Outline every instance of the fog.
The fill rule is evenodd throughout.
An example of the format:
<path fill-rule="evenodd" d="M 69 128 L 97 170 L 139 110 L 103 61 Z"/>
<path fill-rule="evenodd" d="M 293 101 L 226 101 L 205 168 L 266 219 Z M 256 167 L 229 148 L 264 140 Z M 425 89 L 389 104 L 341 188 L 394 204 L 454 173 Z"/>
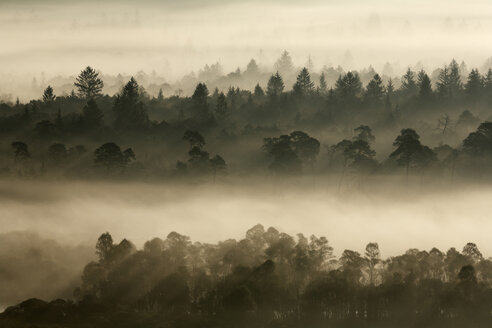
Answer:
<path fill-rule="evenodd" d="M 190 236 L 193 241 L 213 243 L 231 238 L 241 239 L 249 228 L 259 223 L 267 227 L 272 226 L 283 232 L 293 235 L 300 233 L 327 237 L 337 257 L 347 248 L 361 252 L 368 242 L 378 241 L 383 258 L 404 253 L 408 248 L 430 249 L 435 246 L 444 251 L 451 247 L 460 248 L 470 241 L 476 242 L 486 258 L 492 253 L 490 238 L 489 201 L 492 196 L 492 189 L 483 186 L 425 187 L 415 184 L 406 189 L 398 180 L 379 183 L 379 187 L 367 187 L 362 191 L 351 190 L 339 193 L 326 187 L 330 182 L 319 178 L 314 186 L 304 181 L 255 183 L 243 181 L 218 185 L 203 185 L 183 184 L 177 185 L 127 182 L 25 181 L 3 181 L 0 185 L 0 246 L 0 277 L 0 308 L 30 297 L 52 298 L 71 297 L 73 288 L 78 285 L 84 264 L 95 257 L 94 246 L 99 235 L 108 230 L 116 241 L 127 238 L 141 248 L 144 242 L 155 237 L 165 238 L 169 232 L 175 231 Z"/>
<path fill-rule="evenodd" d="M 379 241 L 384 257 L 400 254 L 411 247 L 426 249 L 437 247 L 444 250 L 453 246 L 460 247 L 468 241 L 475 241 L 486 256 L 492 253 L 487 225 L 488 211 L 487 205 L 492 192 L 488 187 L 464 187 L 441 190 L 416 186 L 408 191 L 402 187 L 391 186 L 368 188 L 362 192 L 354 191 L 338 193 L 319 186 L 281 187 L 268 184 L 261 187 L 242 184 L 220 186 L 206 185 L 176 185 L 132 183 L 40 182 L 22 182 L 14 186 L 2 184 L 0 218 L 2 232 L 17 231 L 27 229 L 67 244 L 93 244 L 101 232 L 110 231 L 116 239 L 129 238 L 139 247 L 154 236 L 164 238 L 169 232 L 174 231 L 190 236 L 194 241 L 213 242 L 230 238 L 242 238 L 246 231 L 259 222 L 266 227 L 271 226 L 290 234 L 302 233 L 327 236 L 338 255 L 346 248 L 362 251 L 368 241 Z"/>
<path fill-rule="evenodd" d="M 319 70 L 325 65 L 341 65 L 346 69 L 358 69 L 371 65 L 380 71 L 388 61 L 394 66 L 392 74 L 401 74 L 409 64 L 433 68 L 448 62 L 453 57 L 472 66 L 482 67 L 492 52 L 489 37 L 492 30 L 492 3 L 483 0 L 465 1 L 416 1 L 312 1 L 307 4 L 303 1 L 272 1 L 260 2 L 214 1 L 205 6 L 192 0 L 175 6 L 171 2 L 141 1 L 137 4 L 129 1 L 71 3 L 67 1 L 36 2 L 32 1 L 0 1 L 0 73 L 2 77 L 0 92 L 25 98 L 34 76 L 42 88 L 56 75 L 73 76 L 88 64 L 107 74 L 135 74 L 142 69 L 149 74 L 153 71 L 171 83 L 189 73 L 196 72 L 206 64 L 220 62 L 226 74 L 239 66 L 243 70 L 250 59 L 254 57 L 262 68 L 271 72 L 274 62 L 285 48 L 290 52 L 297 66 L 302 66 L 311 58 L 314 70 Z"/>
<path fill-rule="evenodd" d="M 155 236 L 164 240 L 173 231 L 190 237 L 193 242 L 212 243 L 244 237 L 247 230 L 258 224 L 292 235 L 325 236 L 338 258 L 346 248 L 364 254 L 367 243 L 377 242 L 383 259 L 405 253 L 409 248 L 447 250 L 453 246 L 460 251 L 467 242 L 475 242 L 486 259 L 492 256 L 490 209 L 491 186 L 476 181 L 490 179 L 491 124 L 483 121 L 490 118 L 490 89 L 485 88 L 485 70 L 492 67 L 492 3 L 486 0 L 342 1 L 301 0 L 235 1 L 142 1 L 18 1 L 0 0 L 0 105 L 4 105 L 0 146 L 0 310 L 29 298 L 73 298 L 74 287 L 80 287 L 82 270 L 92 259 L 109 268 L 110 261 L 94 251 L 99 235 L 110 231 L 116 249 L 136 250 L 120 240 L 128 239 L 139 249 Z M 126 99 L 118 105 L 119 98 L 99 97 L 92 108 L 82 94 L 64 97 L 74 88 L 73 80 L 87 64 L 95 68 L 104 82 L 103 94 L 115 95 L 133 74 L 138 81 L 133 87 L 141 109 L 142 125 L 132 125 L 135 116 L 126 116 Z M 252 94 L 239 91 L 265 85 L 277 60 L 287 49 L 293 61 L 279 95 Z M 376 70 L 383 78 L 350 97 L 330 95 L 329 90 L 339 73 L 350 70 L 365 71 L 359 84 L 368 85 Z M 440 68 L 456 58 L 458 95 L 436 86 Z M 419 88 L 407 93 L 399 78 L 409 68 L 429 72 L 427 99 L 419 76 Z M 349 164 L 351 144 L 363 141 L 355 132 L 360 128 L 373 137 L 364 139 L 367 169 Z M 305 65 L 314 77 L 306 94 L 290 92 L 297 73 Z M 398 137 L 412 137 L 416 166 L 398 154 Z M 210 91 L 237 83 L 227 96 L 205 92 L 189 99 L 198 82 L 207 82 Z M 306 131 L 301 150 L 315 155 L 300 159 L 291 132 Z M 320 73 L 340 65 L 322 89 Z M 287 145 L 278 159 L 269 142 Z M 118 160 L 104 158 L 105 145 L 111 147 Z M 479 86 L 459 84 L 474 75 Z M 252 58 L 257 64 L 250 72 L 245 69 Z M 372 104 L 369 90 L 378 91 Z M 396 91 L 387 84 L 394 76 Z M 209 107 L 215 112 L 207 120 Z M 467 73 L 476 66 L 480 72 Z"/>

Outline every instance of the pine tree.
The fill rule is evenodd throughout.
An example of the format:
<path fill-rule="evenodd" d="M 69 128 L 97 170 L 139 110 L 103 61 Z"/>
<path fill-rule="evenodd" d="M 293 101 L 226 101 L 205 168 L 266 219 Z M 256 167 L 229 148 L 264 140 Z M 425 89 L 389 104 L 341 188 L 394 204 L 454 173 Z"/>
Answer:
<path fill-rule="evenodd" d="M 366 102 L 371 105 L 381 105 L 384 94 L 384 88 L 382 80 L 378 74 L 375 74 L 372 80 L 368 83 L 364 97 Z"/>
<path fill-rule="evenodd" d="M 437 84 L 437 88 L 439 96 L 445 99 L 451 100 L 455 99 L 460 96 L 463 89 L 461 78 L 459 71 L 459 66 L 453 58 L 449 66 L 445 66 L 439 75 L 439 78 Z"/>
<path fill-rule="evenodd" d="M 492 69 L 489 69 L 483 80 L 483 84 L 485 91 L 489 94 L 491 94 L 492 92 Z"/>
<path fill-rule="evenodd" d="M 463 89 L 463 85 L 461 81 L 460 68 L 457 62 L 453 59 L 450 64 L 449 67 L 449 73 L 448 77 L 449 83 L 449 88 L 450 96 L 451 98 L 455 98 L 460 95 L 460 94 Z"/>
<path fill-rule="evenodd" d="M 319 89 L 318 89 L 321 94 L 325 94 L 327 91 L 327 85 L 326 78 L 324 72 L 322 72 L 320 77 L 319 84 Z"/>
<path fill-rule="evenodd" d="M 87 99 L 95 98 L 101 95 L 102 90 L 104 86 L 103 81 L 99 78 L 99 74 L 92 68 L 89 66 L 82 71 L 76 79 L 76 81 L 74 84 L 77 88 L 80 97 Z"/>
<path fill-rule="evenodd" d="M 116 98 L 113 109 L 114 109 L 116 117 L 115 122 L 115 127 L 120 130 L 134 130 L 145 129 L 148 125 L 149 119 L 143 103 L 140 99 L 141 94 L 139 85 L 135 79 L 132 76 L 128 83 L 123 88 L 120 94 Z"/>
<path fill-rule="evenodd" d="M 278 71 L 277 73 L 271 76 L 268 82 L 267 87 L 267 95 L 271 97 L 275 97 L 280 96 L 284 89 L 284 83 L 282 78 Z"/>
<path fill-rule="evenodd" d="M 264 92 L 260 85 L 258 83 L 255 87 L 254 92 L 254 96 L 257 97 L 263 97 L 265 93 Z"/>
<path fill-rule="evenodd" d="M 387 84 L 386 89 L 386 95 L 384 105 L 385 105 L 385 109 L 390 111 L 392 108 L 392 104 L 394 93 L 394 87 L 392 79 L 390 78 Z"/>
<path fill-rule="evenodd" d="M 44 102 L 47 104 L 51 104 L 55 101 L 56 97 L 56 96 L 54 93 L 53 89 L 49 84 L 48 87 L 44 90 L 43 97 L 42 97 Z"/>
<path fill-rule="evenodd" d="M 415 80 L 415 74 L 409 67 L 404 75 L 403 74 L 401 88 L 400 88 L 406 96 L 411 97 L 415 96 L 417 94 L 418 88 L 417 84 Z"/>
<path fill-rule="evenodd" d="M 201 110 L 206 111 L 207 111 L 207 100 L 209 93 L 208 89 L 205 83 L 199 83 L 196 87 L 194 92 L 192 96 L 192 99 L 196 107 Z"/>
<path fill-rule="evenodd" d="M 421 100 L 426 101 L 427 101 L 432 97 L 433 93 L 432 88 L 431 81 L 429 77 L 424 70 L 421 70 L 418 74 L 418 78 L 419 96 Z"/>
<path fill-rule="evenodd" d="M 227 105 L 226 98 L 223 92 L 222 92 L 218 95 L 217 100 L 216 110 L 215 108 L 216 115 L 219 120 L 224 120 L 227 116 Z"/>
<path fill-rule="evenodd" d="M 437 91 L 440 97 L 444 98 L 448 96 L 449 94 L 449 80 L 448 78 L 449 74 L 449 70 L 447 66 L 444 66 L 444 67 L 439 74 L 438 80 L 436 84 L 437 88 Z"/>
<path fill-rule="evenodd" d="M 159 101 L 163 101 L 164 99 L 162 88 L 160 88 L 158 93 L 157 100 Z"/>
<path fill-rule="evenodd" d="M 257 74 L 259 71 L 258 65 L 254 59 L 251 59 L 247 66 L 245 73 L 248 74 Z"/>
<path fill-rule="evenodd" d="M 283 74 L 289 75 L 293 71 L 294 67 L 291 56 L 289 54 L 285 49 L 281 56 L 276 62 L 274 66 L 274 69 L 279 72 Z"/>
<path fill-rule="evenodd" d="M 359 76 L 357 72 L 349 72 L 344 75 L 340 75 L 336 82 L 335 87 L 335 93 L 339 101 L 347 105 L 353 105 L 358 101 L 362 91 L 362 84 Z"/>
<path fill-rule="evenodd" d="M 480 74 L 477 69 L 472 69 L 468 76 L 468 78 L 467 82 L 465 86 L 465 94 L 473 100 L 471 101 L 476 101 L 481 95 L 483 90 L 484 84 L 484 80 Z"/>
<path fill-rule="evenodd" d="M 293 87 L 294 92 L 298 95 L 303 96 L 312 94 L 314 91 L 314 84 L 311 80 L 311 78 L 308 70 L 305 66 L 301 71 L 297 77 L 297 80 Z"/>

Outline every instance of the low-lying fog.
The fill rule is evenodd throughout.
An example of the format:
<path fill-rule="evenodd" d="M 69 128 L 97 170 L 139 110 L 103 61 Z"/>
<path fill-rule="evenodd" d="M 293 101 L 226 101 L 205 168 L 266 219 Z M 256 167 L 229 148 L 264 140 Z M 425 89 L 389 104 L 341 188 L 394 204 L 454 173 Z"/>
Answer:
<path fill-rule="evenodd" d="M 14 184 L 3 182 L 0 186 L 0 220 L 1 232 L 28 230 L 70 245 L 85 243 L 93 244 L 101 232 L 109 231 L 116 240 L 127 237 L 139 247 L 153 237 L 165 238 L 169 232 L 174 231 L 188 235 L 195 241 L 214 242 L 229 238 L 242 238 L 247 230 L 257 223 L 273 227 L 290 234 L 298 233 L 324 235 L 329 239 L 337 254 L 348 248 L 362 251 L 368 241 L 378 241 L 384 256 L 396 255 L 412 247 L 426 249 L 435 246 L 445 250 L 451 246 L 460 247 L 469 241 L 475 241 L 486 255 L 492 254 L 489 228 L 491 188 L 483 187 L 455 187 L 449 190 L 436 190 L 426 191 L 415 186 L 407 193 L 405 185 L 371 189 L 366 186 L 364 192 L 348 191 L 341 192 L 329 191 L 318 182 L 316 187 L 306 185 L 296 188 L 266 183 L 262 186 L 229 184 L 225 186 L 213 185 L 174 185 L 134 183 L 70 182 L 18 182 Z"/>
<path fill-rule="evenodd" d="M 93 258 L 95 241 L 102 232 L 109 231 L 116 241 L 127 237 L 140 249 L 144 242 L 154 237 L 165 238 L 169 232 L 174 231 L 190 236 L 193 241 L 214 242 L 230 238 L 243 238 L 246 230 L 259 223 L 293 235 L 299 232 L 327 236 L 337 255 L 347 248 L 361 252 L 369 241 L 378 241 L 383 257 L 400 254 L 410 248 L 429 249 L 436 246 L 444 251 L 453 246 L 460 248 L 468 241 L 475 241 L 485 256 L 492 255 L 490 210 L 491 188 L 485 187 L 424 188 L 416 184 L 408 191 L 404 184 L 392 182 L 383 187 L 373 188 L 366 186 L 363 192 L 345 191 L 341 193 L 327 189 L 324 181 L 318 180 L 315 187 L 305 179 L 304 183 L 289 187 L 284 184 L 268 182 L 261 184 L 230 183 L 226 185 L 173 185 L 124 182 L 60 182 L 0 181 L 0 310 L 6 306 L 30 297 L 54 298 L 70 296 L 84 265 Z"/>
<path fill-rule="evenodd" d="M 30 84 L 39 83 L 44 88 L 58 75 L 68 76 L 77 74 L 84 66 L 91 65 L 105 74 L 136 74 L 139 70 L 163 76 L 171 83 L 194 71 L 196 74 L 206 64 L 221 63 L 225 74 L 239 67 L 243 70 L 252 57 L 262 68 L 271 71 L 275 61 L 285 49 L 291 53 L 296 66 L 308 65 L 309 57 L 316 72 L 326 65 L 341 65 L 346 69 L 359 69 L 371 65 L 380 72 L 388 61 L 394 66 L 396 75 L 403 74 L 408 65 L 430 68 L 442 66 L 453 58 L 464 61 L 471 67 L 481 67 L 492 52 L 490 41 L 492 4 L 487 0 L 421 0 L 405 1 L 383 0 L 364 1 L 360 0 L 342 1 L 297 0 L 285 1 L 224 0 L 218 1 L 89 1 L 83 2 L 61 1 L 0 1 L 0 59 L 5 65 L 0 65 L 0 94 L 11 94 L 25 100 L 40 94 L 29 93 Z"/>

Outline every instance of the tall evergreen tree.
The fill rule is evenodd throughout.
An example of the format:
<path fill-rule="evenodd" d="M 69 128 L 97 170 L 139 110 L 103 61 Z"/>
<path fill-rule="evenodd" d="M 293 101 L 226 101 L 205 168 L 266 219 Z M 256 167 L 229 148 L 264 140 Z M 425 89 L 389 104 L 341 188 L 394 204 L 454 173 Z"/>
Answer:
<path fill-rule="evenodd" d="M 258 66 L 255 60 L 253 59 L 251 59 L 247 66 L 245 73 L 248 74 L 258 74 L 259 70 Z"/>
<path fill-rule="evenodd" d="M 269 97 L 276 97 L 280 96 L 284 89 L 284 83 L 282 78 L 278 71 L 277 72 L 277 73 L 272 75 L 269 80 L 267 86 L 267 92 L 266 92 Z"/>
<path fill-rule="evenodd" d="M 159 101 L 163 101 L 164 99 L 163 92 L 162 88 L 160 88 L 158 93 L 157 100 Z"/>
<path fill-rule="evenodd" d="M 290 73 L 294 70 L 294 66 L 290 55 L 285 49 L 281 56 L 276 62 L 274 66 L 274 68 L 276 71 L 281 73 L 285 75 L 290 75 Z"/>
<path fill-rule="evenodd" d="M 492 95 L 492 69 L 489 69 L 485 75 L 484 79 L 483 80 L 483 84 L 485 91 L 486 92 L 491 95 Z"/>
<path fill-rule="evenodd" d="M 463 87 L 461 80 L 460 71 L 459 66 L 455 60 L 453 59 L 449 65 L 450 66 L 445 66 L 439 75 L 437 86 L 438 93 L 441 98 L 451 100 L 455 99 L 460 96 L 462 91 Z"/>
<path fill-rule="evenodd" d="M 366 88 L 366 91 L 364 95 L 364 100 L 368 103 L 366 104 L 378 106 L 376 105 L 381 105 L 383 100 L 385 90 L 384 89 L 383 83 L 381 77 L 377 74 L 375 74 L 372 79 L 368 84 Z"/>
<path fill-rule="evenodd" d="M 143 103 L 140 98 L 140 89 L 136 80 L 132 76 L 128 83 L 123 88 L 121 92 L 117 96 L 113 108 L 115 112 L 116 119 L 115 120 L 115 127 L 119 130 L 138 130 L 147 129 L 149 122 L 149 118 Z"/>
<path fill-rule="evenodd" d="M 319 89 L 318 89 L 321 94 L 326 94 L 327 90 L 328 90 L 327 85 L 325 74 L 323 71 L 320 76 L 319 83 Z"/>
<path fill-rule="evenodd" d="M 89 66 L 87 66 L 79 75 L 76 80 L 74 84 L 77 88 L 80 97 L 87 99 L 95 98 L 101 95 L 104 85 L 103 81 L 99 78 L 99 74 L 94 69 Z"/>
<path fill-rule="evenodd" d="M 314 91 L 314 84 L 311 80 L 311 78 L 308 70 L 305 66 L 298 75 L 296 83 L 294 84 L 293 89 L 294 93 L 300 96 L 304 96 L 312 94 Z"/>
<path fill-rule="evenodd" d="M 259 82 L 255 87 L 254 92 L 254 96 L 258 98 L 261 97 L 263 97 L 265 93 L 264 92 L 264 91 L 259 84 Z"/>
<path fill-rule="evenodd" d="M 471 100 L 475 102 L 481 95 L 483 90 L 484 84 L 484 80 L 481 75 L 478 71 L 477 69 L 472 69 L 468 76 L 468 78 L 467 82 L 465 86 L 465 92 L 466 94 Z"/>
<path fill-rule="evenodd" d="M 224 120 L 227 116 L 228 112 L 227 107 L 227 103 L 226 98 L 223 92 L 222 92 L 218 95 L 217 99 L 217 103 L 215 111 L 216 115 L 216 117 L 220 120 Z"/>
<path fill-rule="evenodd" d="M 49 84 L 48 87 L 44 90 L 43 95 L 43 101 L 47 104 L 51 104 L 55 101 L 56 97 L 56 96 L 54 93 L 53 89 Z"/>
<path fill-rule="evenodd" d="M 209 93 L 208 89 L 205 83 L 199 83 L 196 87 L 194 92 L 192 96 L 192 99 L 195 105 L 202 113 L 206 113 L 208 110 L 208 106 L 207 101 Z"/>
<path fill-rule="evenodd" d="M 362 84 L 359 76 L 357 72 L 349 72 L 344 75 L 340 75 L 336 82 L 334 91 L 338 98 L 341 103 L 348 105 L 352 105 L 358 102 L 360 96 L 362 91 Z"/>
<path fill-rule="evenodd" d="M 401 90 L 402 91 L 404 95 L 408 97 L 412 97 L 416 95 L 418 91 L 418 87 L 415 78 L 415 74 L 409 67 L 404 75 L 403 74 L 400 91 Z"/>
<path fill-rule="evenodd" d="M 421 70 L 418 74 L 418 79 L 419 97 L 421 100 L 425 102 L 430 100 L 431 99 L 433 94 L 431 81 L 429 77 L 424 70 Z"/>

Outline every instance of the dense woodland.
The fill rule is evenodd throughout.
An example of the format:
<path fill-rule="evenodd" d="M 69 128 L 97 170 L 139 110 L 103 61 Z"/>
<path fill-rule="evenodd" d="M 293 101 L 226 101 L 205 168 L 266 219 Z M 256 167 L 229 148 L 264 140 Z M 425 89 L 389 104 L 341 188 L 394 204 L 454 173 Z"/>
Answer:
<path fill-rule="evenodd" d="M 83 70 L 73 82 L 71 94 L 57 95 L 53 87 L 47 86 L 40 98 L 26 103 L 0 103 L 0 171 L 2 175 L 28 178 L 45 177 L 168 179 L 187 177 L 209 181 L 229 175 L 331 175 L 339 186 L 351 183 L 361 184 L 365 177 L 386 174 L 419 177 L 426 175 L 450 182 L 457 176 L 479 179 L 489 176 L 492 151 L 492 93 L 492 68 L 481 74 L 476 68 L 468 71 L 465 64 L 454 61 L 428 75 L 423 69 L 417 72 L 410 69 L 400 78 L 382 77 L 372 70 L 361 72 L 325 68 L 321 73 L 311 73 L 307 67 L 296 70 L 288 53 L 284 52 L 275 65 L 276 72 L 269 75 L 266 85 L 258 84 L 250 91 L 232 85 L 226 90 L 209 90 L 207 83 L 217 84 L 217 76 L 201 75 L 205 81 L 198 83 L 190 97 L 178 95 L 165 97 L 161 88 L 153 97 L 132 76 L 113 97 L 104 93 L 104 83 L 97 71 L 90 67 Z M 232 83 L 265 75 L 252 60 L 244 72 L 237 70 L 234 80 L 230 74 L 222 78 Z M 287 84 L 290 79 L 294 81 L 291 88 Z M 368 82 L 362 83 L 362 74 Z"/>
<path fill-rule="evenodd" d="M 492 319 L 492 261 L 484 258 L 476 245 L 470 242 L 460 251 L 452 247 L 445 252 L 435 248 L 428 250 L 410 249 L 401 255 L 383 259 L 377 242 L 368 243 L 363 254 L 350 250 L 344 250 L 339 258 L 334 257 L 334 251 L 326 238 L 299 234 L 295 237 L 274 229 L 257 225 L 246 232 L 245 238 L 240 240 L 229 239 L 215 244 L 193 242 L 186 236 L 172 231 L 165 239 L 155 238 L 146 242 L 140 251 L 127 239 L 115 243 L 109 233 L 102 234 L 96 244 L 97 260 L 87 264 L 83 270 L 80 287 L 76 288 L 73 300 L 56 300 L 48 302 L 37 299 L 31 299 L 6 309 L 0 316 L 1 327 L 105 327 L 109 324 L 122 327 L 328 327 L 489 327 Z"/>

